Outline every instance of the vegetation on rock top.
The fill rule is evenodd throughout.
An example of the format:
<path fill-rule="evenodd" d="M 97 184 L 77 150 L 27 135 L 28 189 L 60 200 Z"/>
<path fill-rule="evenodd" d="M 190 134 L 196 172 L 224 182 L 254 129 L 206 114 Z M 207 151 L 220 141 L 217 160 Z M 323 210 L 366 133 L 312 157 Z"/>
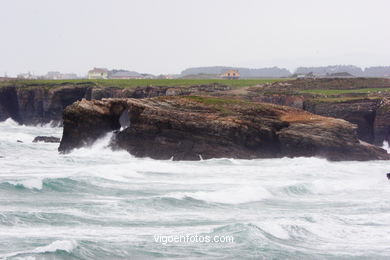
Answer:
<path fill-rule="evenodd" d="M 313 94 L 328 95 L 336 95 L 345 94 L 360 93 L 369 94 L 371 93 L 390 92 L 390 88 L 362 88 L 358 89 L 311 89 L 301 90 L 298 92 L 303 93 Z"/>
<path fill-rule="evenodd" d="M 210 85 L 214 84 L 230 86 L 234 88 L 239 87 L 253 86 L 263 84 L 289 80 L 284 78 L 285 79 L 241 79 L 237 80 L 215 79 L 118 79 L 96 80 L 83 79 L 77 80 L 15 80 L 0 82 L 0 86 L 34 87 L 58 87 L 66 85 L 77 85 L 88 84 L 92 86 L 112 87 L 127 88 L 131 88 L 149 86 L 188 87 L 198 85 Z"/>
<path fill-rule="evenodd" d="M 353 101 L 359 101 L 359 100 L 363 101 L 368 99 L 371 100 L 379 100 L 382 98 L 380 97 L 328 97 L 326 98 L 317 98 L 309 99 L 310 102 L 317 103 L 339 103 Z"/>

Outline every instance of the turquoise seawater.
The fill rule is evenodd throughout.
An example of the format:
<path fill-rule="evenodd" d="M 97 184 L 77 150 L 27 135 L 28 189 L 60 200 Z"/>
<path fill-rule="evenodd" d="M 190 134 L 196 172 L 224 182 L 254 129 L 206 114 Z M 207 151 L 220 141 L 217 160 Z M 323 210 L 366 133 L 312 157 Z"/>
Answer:
<path fill-rule="evenodd" d="M 390 259 L 390 182 L 384 174 L 390 171 L 390 163 L 381 161 L 359 162 L 331 162 L 316 158 L 249 160 L 217 159 L 192 162 L 163 161 L 134 158 L 126 152 L 114 152 L 106 148 L 110 135 L 98 141 L 93 147 L 76 150 L 66 156 L 57 153 L 58 144 L 32 143 L 33 138 L 38 135 L 62 136 L 62 129 L 45 126 L 33 127 L 21 126 L 10 120 L 0 123 L 0 259 L 241 259 Z M 233 237 L 235 241 L 228 243 L 174 242 L 162 243 L 155 240 L 156 236 L 226 236 Z"/>

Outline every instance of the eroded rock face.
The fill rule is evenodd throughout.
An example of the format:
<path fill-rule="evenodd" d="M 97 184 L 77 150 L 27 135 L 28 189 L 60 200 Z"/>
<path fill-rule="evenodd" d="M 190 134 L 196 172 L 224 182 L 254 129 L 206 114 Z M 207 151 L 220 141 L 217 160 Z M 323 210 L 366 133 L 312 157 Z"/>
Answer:
<path fill-rule="evenodd" d="M 0 88 L 0 120 L 4 120 L 9 117 L 21 124 L 32 125 L 37 124 L 48 123 L 52 121 L 59 123 L 62 119 L 62 112 L 65 107 L 82 98 L 88 95 L 89 87 L 82 85 L 63 86 L 54 88 L 36 87 L 14 87 L 12 86 Z"/>
<path fill-rule="evenodd" d="M 376 112 L 375 122 L 374 123 L 375 139 L 374 143 L 378 145 L 382 145 L 383 141 L 385 141 L 390 143 L 390 98 L 384 98 L 386 99 L 382 99 Z"/>
<path fill-rule="evenodd" d="M 304 109 L 312 113 L 325 116 L 340 118 L 357 125 L 357 134 L 360 139 L 373 144 L 375 138 L 374 129 L 374 121 L 376 117 L 376 112 L 380 99 L 375 99 L 361 98 L 363 99 L 349 100 L 341 102 L 340 101 L 330 102 L 331 101 L 321 102 L 308 100 L 304 102 Z"/>
<path fill-rule="evenodd" d="M 139 157 L 150 157 L 156 159 L 193 160 L 216 158 L 239 158 L 244 159 L 307 156 L 318 156 L 334 160 L 360 160 L 389 159 L 389 155 L 382 149 L 360 141 L 356 133 L 356 126 L 343 120 L 315 115 L 298 109 L 268 104 L 220 98 L 191 96 L 192 97 L 163 97 L 147 99 L 104 99 L 100 101 L 79 101 L 66 108 L 64 114 L 64 131 L 59 150 L 64 153 L 85 145 L 89 145 L 108 132 L 118 130 L 116 135 L 112 142 L 114 148 L 126 150 L 133 155 Z M 125 110 L 128 114 L 130 126 L 121 131 L 119 120 Z"/>

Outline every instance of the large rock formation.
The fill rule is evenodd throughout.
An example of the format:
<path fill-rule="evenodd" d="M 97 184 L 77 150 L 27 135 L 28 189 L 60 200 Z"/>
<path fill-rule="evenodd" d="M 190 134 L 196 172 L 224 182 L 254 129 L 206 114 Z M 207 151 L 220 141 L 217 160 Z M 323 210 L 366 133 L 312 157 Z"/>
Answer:
<path fill-rule="evenodd" d="M 318 156 L 333 160 L 359 160 L 390 159 L 389 155 L 382 149 L 361 141 L 357 138 L 356 126 L 343 120 L 315 115 L 298 109 L 268 104 L 231 99 L 210 97 L 188 96 L 190 97 L 164 97 L 145 99 L 124 99 L 82 100 L 67 107 L 64 112 L 64 131 L 59 150 L 64 153 L 76 148 L 91 144 L 97 139 L 111 131 L 118 130 L 112 142 L 113 147 L 127 150 L 133 155 L 139 157 L 149 157 L 157 159 L 192 160 L 227 157 L 244 159 L 307 156 Z M 127 117 L 131 125 L 120 131 L 121 125 L 120 118 Z"/>

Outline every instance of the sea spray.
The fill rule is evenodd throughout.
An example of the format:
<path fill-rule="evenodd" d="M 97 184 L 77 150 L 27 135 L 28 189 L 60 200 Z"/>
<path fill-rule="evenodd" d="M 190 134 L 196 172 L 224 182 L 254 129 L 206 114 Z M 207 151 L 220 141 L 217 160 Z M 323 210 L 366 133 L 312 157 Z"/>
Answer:
<path fill-rule="evenodd" d="M 382 147 L 384 149 L 389 153 L 390 153 L 390 146 L 388 142 L 386 141 L 384 141 Z"/>

